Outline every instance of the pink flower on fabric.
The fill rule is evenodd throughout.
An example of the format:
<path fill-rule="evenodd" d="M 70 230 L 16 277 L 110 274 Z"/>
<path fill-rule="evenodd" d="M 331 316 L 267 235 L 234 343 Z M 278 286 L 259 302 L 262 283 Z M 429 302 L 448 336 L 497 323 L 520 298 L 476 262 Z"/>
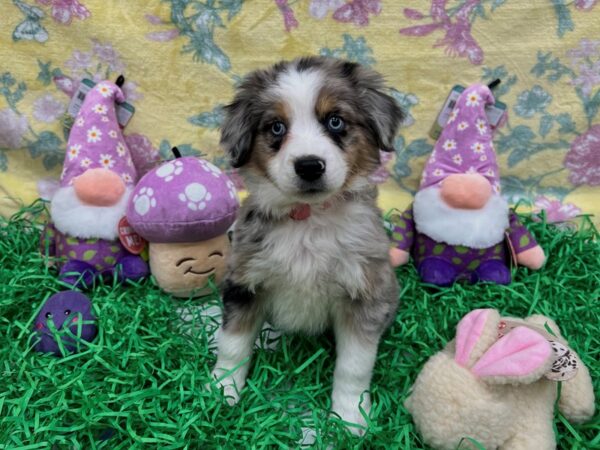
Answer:
<path fill-rule="evenodd" d="M 579 43 L 579 47 L 571 49 L 567 51 L 567 55 L 571 58 L 576 60 L 588 58 L 596 56 L 600 51 L 600 40 L 582 39 Z"/>
<path fill-rule="evenodd" d="M 161 159 L 158 149 L 154 147 L 149 139 L 141 134 L 135 133 L 130 135 L 124 136 L 125 141 L 130 151 L 134 166 L 135 166 L 139 176 L 143 176 L 146 172 L 155 167 L 161 160 Z"/>
<path fill-rule="evenodd" d="M 9 108 L 7 108 L 0 111 L 0 148 L 16 149 L 21 146 L 24 134 L 27 132 L 28 126 L 28 122 L 25 116 L 19 115 Z"/>
<path fill-rule="evenodd" d="M 330 10 L 335 10 L 339 8 L 345 4 L 345 0 L 312 0 L 309 6 L 309 12 L 311 16 L 317 19 L 324 19 L 328 14 Z"/>
<path fill-rule="evenodd" d="M 92 56 L 90 52 L 83 52 L 78 50 L 74 50 L 70 59 L 65 62 L 65 66 L 70 69 L 74 75 L 80 74 L 87 69 L 91 67 L 92 63 Z"/>
<path fill-rule="evenodd" d="M 66 108 L 66 105 L 55 99 L 51 94 L 47 94 L 35 99 L 33 106 L 33 115 L 36 120 L 47 123 L 55 122 L 64 112 Z"/>
<path fill-rule="evenodd" d="M 467 122 L 465 121 L 463 121 L 458 124 L 457 128 L 459 131 L 463 131 L 467 129 L 469 126 Z"/>
<path fill-rule="evenodd" d="M 295 17 L 294 13 L 292 9 L 289 5 L 287 0 L 275 0 L 275 2 L 283 16 L 285 29 L 288 32 L 295 28 L 297 28 L 299 24 Z"/>
<path fill-rule="evenodd" d="M 590 96 L 594 87 L 600 84 L 600 40 L 581 39 L 577 48 L 570 49 L 567 53 L 570 59 L 570 65 L 575 74 L 572 78 L 571 84 L 580 88 L 582 92 L 585 96 Z"/>
<path fill-rule="evenodd" d="M 64 93 L 69 97 L 73 96 L 77 90 L 80 82 L 74 82 L 71 78 L 67 76 L 62 75 L 57 77 L 53 77 L 53 81 L 58 89 Z"/>
<path fill-rule="evenodd" d="M 91 159 L 86 157 L 86 158 L 83 159 L 80 164 L 81 167 L 86 168 L 90 167 L 92 163 L 92 161 Z"/>
<path fill-rule="evenodd" d="M 393 157 L 393 152 L 386 152 L 380 151 L 380 157 L 381 163 L 377 170 L 369 176 L 369 181 L 376 184 L 381 184 L 385 182 L 389 178 L 390 174 L 387 168 L 387 164 Z"/>
<path fill-rule="evenodd" d="M 425 16 L 420 12 L 414 9 L 410 8 L 404 8 L 403 12 L 405 16 L 406 17 L 410 19 L 417 20 L 423 19 Z"/>
<path fill-rule="evenodd" d="M 589 129 L 583 134 L 579 136 L 572 142 L 571 147 L 564 160 L 564 166 L 570 170 L 569 180 L 574 185 L 581 185 L 600 186 L 600 124 L 596 124 Z"/>
<path fill-rule="evenodd" d="M 560 200 L 543 196 L 538 196 L 535 201 L 536 212 L 540 212 L 545 209 L 548 222 L 559 222 L 566 221 L 577 216 L 582 210 L 572 203 L 563 204 Z"/>
<path fill-rule="evenodd" d="M 575 0 L 575 7 L 578 9 L 586 10 L 590 10 L 595 6 L 598 1 L 599 0 Z"/>
<path fill-rule="evenodd" d="M 180 33 L 178 29 L 168 29 L 170 30 L 150 32 L 146 34 L 146 38 L 153 41 L 160 42 L 167 42 L 179 37 Z"/>
<path fill-rule="evenodd" d="M 158 25 L 166 23 L 159 17 L 155 15 L 146 13 L 148 14 L 144 14 L 145 19 L 150 23 L 154 25 Z"/>
<path fill-rule="evenodd" d="M 59 23 L 64 25 L 68 25 L 71 23 L 73 16 L 83 21 L 90 16 L 89 10 L 77 0 L 37 0 L 37 2 L 47 6 L 52 5 L 51 14 L 54 20 Z"/>
<path fill-rule="evenodd" d="M 146 34 L 146 38 L 153 41 L 160 42 L 165 42 L 170 41 L 178 37 L 181 34 L 177 28 L 173 28 L 164 31 L 160 31 L 152 32 Z M 149 14 L 145 14 L 144 16 L 147 21 L 151 24 L 156 25 L 161 25 L 169 23 L 164 21 L 159 17 L 155 15 Z"/>
<path fill-rule="evenodd" d="M 600 84 L 600 61 L 596 61 L 593 65 L 581 65 L 580 68 L 579 76 L 573 79 L 572 84 L 576 86 L 580 86 L 583 93 L 587 96 L 591 94 L 593 87 Z"/>
<path fill-rule="evenodd" d="M 466 0 L 459 8 L 452 18 L 446 11 L 447 0 L 432 0 L 430 11 L 431 23 L 413 26 L 400 29 L 401 34 L 409 36 L 425 36 L 437 30 L 444 30 L 446 34 L 434 44 L 434 47 L 446 47 L 446 54 L 453 56 L 467 57 L 472 64 L 481 64 L 483 61 L 483 51 L 471 34 L 471 13 L 474 8 L 481 3 L 481 0 Z M 404 9 L 405 16 L 414 20 L 419 20 L 425 18 L 425 15 L 413 9 Z"/>
<path fill-rule="evenodd" d="M 103 63 L 107 64 L 110 70 L 111 71 L 119 73 L 123 71 L 125 67 L 121 60 L 119 55 L 110 43 L 103 43 L 97 40 L 93 39 L 93 54 Z M 98 78 L 93 80 L 98 81 L 105 78 L 105 75 L 97 74 Z"/>
<path fill-rule="evenodd" d="M 352 22 L 359 26 L 366 26 L 369 22 L 369 14 L 378 15 L 380 14 L 382 8 L 380 0 L 352 0 L 336 10 L 333 15 L 334 20 L 345 23 Z"/>

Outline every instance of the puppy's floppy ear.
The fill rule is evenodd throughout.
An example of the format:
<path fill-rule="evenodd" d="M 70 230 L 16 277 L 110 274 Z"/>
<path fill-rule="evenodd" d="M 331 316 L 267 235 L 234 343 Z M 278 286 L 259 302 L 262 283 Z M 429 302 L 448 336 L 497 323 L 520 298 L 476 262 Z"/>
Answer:
<path fill-rule="evenodd" d="M 401 123 L 404 119 L 404 113 L 395 100 L 389 95 L 384 92 L 385 87 L 383 77 L 373 70 L 355 63 L 346 62 L 343 67 L 343 71 L 345 75 L 350 77 L 358 90 L 360 107 L 367 115 L 367 126 L 375 141 L 381 150 L 389 152 L 394 151 L 393 146 L 395 136 Z"/>
<path fill-rule="evenodd" d="M 258 125 L 258 120 L 251 113 L 252 109 L 251 100 L 238 95 L 234 101 L 225 107 L 225 118 L 223 123 L 220 143 L 224 148 L 230 159 L 231 167 L 238 168 L 244 165 L 249 159 L 256 129 Z"/>
<path fill-rule="evenodd" d="M 237 168 L 241 167 L 249 160 L 255 137 L 265 105 L 264 91 L 275 79 L 275 71 L 256 70 L 246 77 L 239 87 L 232 103 L 225 107 L 225 118 L 221 128 L 221 143 L 229 157 L 232 167 Z"/>

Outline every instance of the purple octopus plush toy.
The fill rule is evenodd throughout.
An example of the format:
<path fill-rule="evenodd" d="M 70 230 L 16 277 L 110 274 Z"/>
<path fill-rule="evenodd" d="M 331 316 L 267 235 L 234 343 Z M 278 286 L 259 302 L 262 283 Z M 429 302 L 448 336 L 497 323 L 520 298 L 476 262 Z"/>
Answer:
<path fill-rule="evenodd" d="M 129 279 L 136 280 L 146 276 L 149 272 L 147 264 L 140 256 L 133 254 L 121 244 L 118 233 L 119 222 L 125 215 L 128 202 L 138 177 L 130 151 L 125 141 L 116 117 L 115 103 L 124 101 L 123 93 L 118 86 L 108 81 L 102 81 L 88 92 L 71 129 L 59 187 L 51 196 L 50 211 L 51 221 L 47 225 L 42 235 L 42 252 L 55 259 L 59 267 L 61 280 L 71 285 L 90 286 L 97 276 L 118 274 L 121 280 Z"/>
<path fill-rule="evenodd" d="M 423 282 L 447 287 L 460 279 L 470 282 L 484 281 L 505 284 L 510 283 L 509 254 L 514 254 L 517 263 L 533 269 L 541 268 L 545 260 L 544 252 L 527 229 L 523 226 L 500 193 L 500 177 L 492 140 L 492 131 L 485 112 L 485 107 L 495 102 L 494 98 L 488 86 L 477 84 L 463 90 L 424 169 L 420 187 L 411 206 L 401 214 L 391 218 L 394 225 L 392 236 L 395 245 L 390 252 L 392 264 L 396 266 L 407 263 L 411 253 Z"/>
<path fill-rule="evenodd" d="M 45 353 L 52 353 L 60 357 L 61 353 L 59 344 L 55 339 L 55 334 L 60 337 L 64 349 L 68 352 L 73 352 L 77 350 L 77 342 L 66 332 L 67 328 L 74 335 L 85 341 L 90 342 L 96 337 L 97 333 L 96 319 L 92 313 L 90 300 L 84 294 L 74 291 L 65 291 L 52 295 L 44 304 L 35 320 L 35 327 L 39 340 L 35 347 L 37 351 Z M 53 323 L 55 330 L 51 330 L 47 324 Z"/>

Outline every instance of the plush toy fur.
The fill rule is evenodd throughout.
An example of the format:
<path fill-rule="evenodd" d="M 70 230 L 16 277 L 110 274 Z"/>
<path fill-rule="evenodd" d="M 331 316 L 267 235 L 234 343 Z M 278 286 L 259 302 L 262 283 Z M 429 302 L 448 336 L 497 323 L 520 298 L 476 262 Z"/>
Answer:
<path fill-rule="evenodd" d="M 499 339 L 498 327 L 503 319 L 495 309 L 474 310 L 463 318 L 457 328 L 457 337 L 446 348 L 429 359 L 419 375 L 405 404 L 425 442 L 436 449 L 455 449 L 464 437 L 474 438 L 487 449 L 516 450 L 548 450 L 557 448 L 553 428 L 554 405 L 557 397 L 558 383 L 543 377 L 556 358 L 547 339 L 534 329 L 543 330 L 545 325 L 551 329 L 556 341 L 566 345 L 557 326 L 552 320 L 540 315 L 531 316 L 524 320 L 509 318 L 528 326 L 518 326 Z M 576 377 L 563 382 L 558 407 L 566 418 L 574 422 L 584 422 L 594 414 L 594 392 L 588 369 L 581 362 Z M 462 446 L 472 445 L 467 441 L 463 441 Z"/>

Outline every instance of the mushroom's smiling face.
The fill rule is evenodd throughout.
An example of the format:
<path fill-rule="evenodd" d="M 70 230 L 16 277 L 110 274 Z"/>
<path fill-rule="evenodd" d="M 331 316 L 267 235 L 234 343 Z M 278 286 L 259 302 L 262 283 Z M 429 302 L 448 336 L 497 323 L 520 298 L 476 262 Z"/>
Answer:
<path fill-rule="evenodd" d="M 159 285 L 167 292 L 176 296 L 185 297 L 199 295 L 205 295 L 211 291 L 208 282 L 211 276 L 215 276 L 215 282 L 219 282 L 223 276 L 226 268 L 226 259 L 229 252 L 229 240 L 225 234 L 209 240 L 195 243 L 151 243 L 149 248 L 151 270 Z"/>
<path fill-rule="evenodd" d="M 209 276 L 215 272 L 216 267 L 223 258 L 224 256 L 222 252 L 218 250 L 213 250 L 204 260 L 189 256 L 185 257 L 176 262 L 175 266 L 181 268 L 183 275 Z M 214 258 L 220 258 L 215 260 Z"/>

